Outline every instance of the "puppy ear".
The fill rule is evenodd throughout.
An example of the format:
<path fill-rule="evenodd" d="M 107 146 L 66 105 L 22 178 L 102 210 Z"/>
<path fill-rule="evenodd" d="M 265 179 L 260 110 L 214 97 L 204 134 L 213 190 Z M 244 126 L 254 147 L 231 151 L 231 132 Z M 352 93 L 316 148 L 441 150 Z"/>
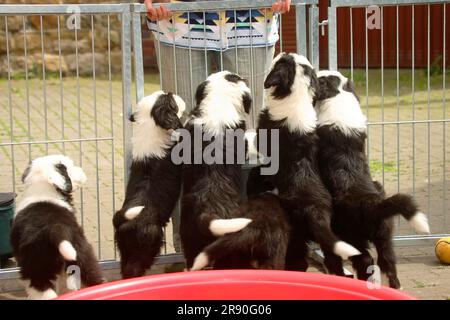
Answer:
<path fill-rule="evenodd" d="M 157 125 L 162 128 L 167 130 L 172 129 L 174 130 L 183 127 L 181 122 L 177 114 L 178 110 L 178 107 L 171 93 L 160 97 L 152 108 L 151 115 Z"/>
<path fill-rule="evenodd" d="M 309 72 L 310 82 L 310 87 L 313 91 L 315 97 L 315 93 L 319 91 L 319 82 L 316 73 L 312 68 L 310 74 Z"/>
<path fill-rule="evenodd" d="M 246 92 L 245 92 L 242 98 L 243 102 L 243 106 L 246 113 L 248 114 L 251 108 L 252 101 L 252 97 L 250 93 Z"/>
<path fill-rule="evenodd" d="M 199 106 L 201 102 L 202 102 L 206 95 L 206 88 L 208 84 L 208 81 L 204 81 L 199 85 L 198 86 L 196 90 L 195 99 L 196 106 Z"/>
<path fill-rule="evenodd" d="M 243 81 L 243 80 L 240 76 L 236 74 L 231 73 L 226 75 L 225 76 L 224 78 L 228 81 L 234 83 L 238 83 L 239 81 Z"/>
<path fill-rule="evenodd" d="M 336 77 L 332 76 L 327 76 L 329 77 L 320 77 L 318 80 L 318 88 L 315 95 L 315 100 L 318 101 L 324 100 L 330 98 L 331 98 L 339 94 L 339 88 L 338 90 L 340 80 Z"/>
<path fill-rule="evenodd" d="M 72 182 L 72 187 L 73 191 L 74 191 L 80 188 L 87 180 L 87 178 L 84 172 L 81 167 L 77 167 L 75 166 L 71 168 L 69 175 L 70 179 Z"/>
<path fill-rule="evenodd" d="M 267 76 L 264 82 L 264 88 L 267 89 L 271 87 L 275 87 L 282 83 L 283 81 L 283 77 L 282 72 L 280 72 L 277 70 L 274 69 L 270 71 L 270 72 Z"/>
<path fill-rule="evenodd" d="M 72 182 L 69 175 L 68 176 L 67 168 L 64 164 L 60 163 L 55 165 L 52 171 L 50 168 L 50 172 L 47 173 L 47 177 L 48 181 L 56 187 L 56 188 L 65 193 L 68 193 L 72 192 L 73 188 L 72 186 Z"/>
<path fill-rule="evenodd" d="M 318 78 L 317 86 L 314 97 L 314 105 L 315 103 L 315 102 L 320 101 L 325 99 L 325 90 L 327 85 L 326 80 L 324 77 L 320 77 L 322 78 Z"/>
<path fill-rule="evenodd" d="M 355 96 L 358 101 L 360 101 L 358 96 L 355 91 L 353 82 L 349 79 L 347 79 L 347 81 L 343 86 L 343 90 L 344 90 L 351 93 Z"/>
<path fill-rule="evenodd" d="M 287 62 L 282 62 L 284 63 L 277 62 L 266 78 L 264 84 L 264 88 L 267 89 L 273 87 L 276 89 L 272 91 L 272 96 L 277 99 L 281 99 L 291 94 L 291 88 L 294 82 L 295 74 L 295 63 Z"/>
<path fill-rule="evenodd" d="M 176 113 L 171 112 L 167 112 L 166 115 L 162 116 L 160 119 L 156 118 L 155 119 L 156 124 L 164 129 L 168 130 L 172 129 L 175 130 L 179 128 L 182 128 L 183 126 L 181 122 Z"/>
<path fill-rule="evenodd" d="M 21 178 L 22 183 L 25 183 L 25 180 L 29 174 L 31 170 L 31 163 L 29 163 L 27 167 L 24 171 Z"/>

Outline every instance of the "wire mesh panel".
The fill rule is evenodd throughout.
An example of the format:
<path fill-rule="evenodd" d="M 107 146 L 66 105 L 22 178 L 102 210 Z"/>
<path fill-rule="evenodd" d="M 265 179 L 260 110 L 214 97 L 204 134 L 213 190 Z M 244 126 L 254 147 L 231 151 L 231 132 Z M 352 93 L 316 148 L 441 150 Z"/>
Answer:
<path fill-rule="evenodd" d="M 23 189 L 21 179 L 23 171 L 32 159 L 49 154 L 66 154 L 83 168 L 88 178 L 86 185 L 74 195 L 78 219 L 95 250 L 99 260 L 116 259 L 113 236 L 112 215 L 124 199 L 124 108 L 130 105 L 124 92 L 129 91 L 131 75 L 130 54 L 130 43 L 126 42 L 122 29 L 130 33 L 129 28 L 122 17 L 130 5 L 16 6 L 0 6 L 0 72 L 1 76 L 0 85 L 0 124 L 1 128 L 0 149 L 0 191 L 5 192 L 16 192 L 18 196 L 16 201 L 20 201 Z"/>
<path fill-rule="evenodd" d="M 331 69 L 338 69 L 353 80 L 363 108 L 368 119 L 368 130 L 367 153 L 373 178 L 383 183 L 388 194 L 403 192 L 414 195 L 421 208 L 429 217 L 432 236 L 417 236 L 403 219 L 397 219 L 397 239 L 409 243 L 419 240 L 434 239 L 450 232 L 449 190 L 448 186 L 450 161 L 449 149 L 446 145 L 449 138 L 448 121 L 449 72 L 447 66 L 449 59 L 449 38 L 447 20 L 450 4 L 445 1 L 358 1 L 334 0 L 328 10 L 329 26 L 329 65 Z"/>
<path fill-rule="evenodd" d="M 195 3 L 173 3 L 166 6 L 173 11 L 173 20 L 147 24 L 144 6 L 139 4 L 75 5 L 0 5 L 0 12 L 0 147 L 0 192 L 17 192 L 19 203 L 23 189 L 20 177 L 31 159 L 49 154 L 66 154 L 85 170 L 89 182 L 74 196 L 78 219 L 104 268 L 117 268 L 119 258 L 115 250 L 112 220 L 113 213 L 122 205 L 131 159 L 132 124 L 127 120 L 133 106 L 142 97 L 160 89 L 177 93 L 186 101 L 188 108 L 193 108 L 195 87 L 212 72 L 226 70 L 236 72 L 248 79 L 255 98 L 250 126 L 255 125 L 256 116 L 262 105 L 263 80 L 274 54 L 289 49 L 309 56 L 314 65 L 318 66 L 317 22 L 318 18 L 317 0 L 292 1 L 296 19 L 287 26 L 296 32 L 296 44 L 283 45 L 283 19 L 271 10 L 272 0 L 235 0 Z M 179 208 L 176 208 L 173 220 L 166 229 L 166 242 L 156 263 L 183 261 L 181 254 L 169 255 L 181 251 L 176 233 Z M 142 30 L 153 30 L 156 54 L 160 72 L 144 74 L 142 42 Z M 18 278 L 17 269 L 0 269 L 0 278 Z M 174 39 L 185 37 L 181 46 Z M 196 31 L 182 34 L 182 30 Z"/>

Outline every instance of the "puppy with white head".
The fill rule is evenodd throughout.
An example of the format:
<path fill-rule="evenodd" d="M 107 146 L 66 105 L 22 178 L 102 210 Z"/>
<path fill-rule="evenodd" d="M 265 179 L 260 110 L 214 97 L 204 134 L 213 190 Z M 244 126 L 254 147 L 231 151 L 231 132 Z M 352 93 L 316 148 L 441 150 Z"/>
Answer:
<path fill-rule="evenodd" d="M 247 226 L 252 220 L 239 216 L 239 210 L 241 175 L 241 166 L 236 159 L 238 155 L 238 143 L 244 144 L 245 119 L 250 109 L 252 98 L 246 82 L 239 75 L 224 71 L 210 75 L 203 83 L 198 86 L 196 93 L 196 106 L 192 111 L 185 127 L 190 133 L 190 137 L 194 139 L 196 135 L 201 134 L 202 138 L 200 143 L 191 142 L 190 154 L 191 160 L 189 164 L 185 164 L 183 170 L 183 191 L 180 227 L 180 234 L 187 268 L 191 270 L 195 257 L 207 246 L 223 235 L 239 231 Z M 216 155 L 220 153 L 224 156 L 228 153 L 233 159 L 232 163 L 227 163 L 226 159 L 220 158 L 218 162 L 209 163 L 201 156 L 214 145 L 221 145 Z M 227 134 L 233 134 L 239 131 L 243 134 L 236 136 L 236 143 L 231 146 L 227 144 Z M 227 258 L 215 261 L 214 267 L 218 269 L 226 267 L 230 262 Z M 195 161 L 196 154 L 200 156 L 200 162 Z"/>
<path fill-rule="evenodd" d="M 11 241 L 15 257 L 20 268 L 22 279 L 30 281 L 27 290 L 30 299 L 51 299 L 57 296 L 53 282 L 61 272 L 65 271 L 69 265 L 78 265 L 80 271 L 81 283 L 85 286 L 97 285 L 103 282 L 98 263 L 91 246 L 87 241 L 81 228 L 77 222 L 73 204 L 72 193 L 86 182 L 86 177 L 82 169 L 76 166 L 70 158 L 62 155 L 51 155 L 38 158 L 32 161 L 23 174 L 22 178 L 25 188 L 22 201 L 18 204 L 11 232 Z M 69 276 L 67 283 L 73 283 L 73 276 Z"/>
<path fill-rule="evenodd" d="M 318 134 L 320 139 L 319 150 L 319 165 L 322 177 L 334 200 L 333 231 L 342 239 L 355 246 L 362 254 L 352 258 L 353 265 L 356 270 L 358 278 L 365 280 L 372 274 L 368 272 L 368 267 L 374 264 L 373 260 L 368 250 L 369 242 L 373 242 L 377 250 L 379 267 L 388 277 L 390 287 L 399 288 L 400 284 L 397 275 L 395 261 L 395 256 L 392 244 L 393 228 L 393 216 L 401 215 L 410 222 L 417 231 L 429 233 L 429 228 L 426 216 L 420 213 L 416 204 L 411 196 L 404 194 L 397 194 L 386 198 L 383 186 L 372 180 L 367 159 L 365 154 L 366 128 L 366 118 L 361 110 L 358 98 L 354 90 L 352 82 L 337 71 L 319 71 L 318 75 L 319 85 L 315 104 L 318 114 Z M 329 256 L 328 263 L 332 269 L 340 269 L 343 275 L 341 258 Z"/>
<path fill-rule="evenodd" d="M 332 200 L 321 179 L 317 163 L 318 137 L 316 133 L 316 113 L 313 106 L 313 101 L 317 87 L 317 81 L 316 74 L 311 64 L 305 57 L 292 53 L 280 53 L 273 61 L 271 70 L 266 79 L 264 84 L 266 91 L 266 107 L 260 114 L 258 125 L 258 134 L 260 129 L 273 130 L 279 130 L 279 171 L 273 176 L 260 177 L 261 182 L 249 181 L 249 185 L 272 185 L 278 189 L 282 205 L 290 218 L 292 230 L 286 257 L 286 269 L 304 271 L 308 268 L 307 259 L 307 241 L 317 241 L 326 255 L 335 253 L 345 259 L 351 256 L 358 255 L 359 251 L 350 245 L 338 239 L 331 230 Z M 252 180 L 258 178 L 257 167 L 251 174 Z M 270 146 L 268 150 L 274 149 Z"/>
<path fill-rule="evenodd" d="M 178 199 L 181 187 L 181 166 L 173 163 L 171 157 L 171 151 L 176 142 L 171 136 L 175 129 L 183 128 L 180 119 L 185 109 L 185 103 L 179 96 L 161 91 L 157 91 L 149 96 L 145 97 L 138 103 L 136 112 L 131 115 L 130 119 L 134 124 L 133 129 L 132 148 L 133 158 L 124 202 L 122 208 L 114 214 L 113 221 L 115 232 L 115 240 L 121 256 L 121 272 L 123 278 L 139 277 L 145 274 L 146 269 L 150 268 L 163 243 L 163 229 L 169 220 Z"/>

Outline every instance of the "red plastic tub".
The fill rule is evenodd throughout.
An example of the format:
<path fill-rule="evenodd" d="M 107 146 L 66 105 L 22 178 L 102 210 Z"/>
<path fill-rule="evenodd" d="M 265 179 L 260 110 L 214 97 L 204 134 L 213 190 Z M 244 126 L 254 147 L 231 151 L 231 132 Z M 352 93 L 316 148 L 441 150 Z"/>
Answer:
<path fill-rule="evenodd" d="M 216 270 L 214 271 L 205 271 L 174 273 L 155 275 L 113 282 L 72 292 L 61 296 L 57 299 L 66 300 L 115 300 L 119 299 L 136 300 L 312 300 L 316 299 L 329 300 L 377 300 L 381 299 L 398 300 L 409 300 L 414 298 L 399 291 L 385 287 L 377 289 L 369 289 L 366 282 L 342 277 L 321 274 L 285 271 L 253 270 Z"/>

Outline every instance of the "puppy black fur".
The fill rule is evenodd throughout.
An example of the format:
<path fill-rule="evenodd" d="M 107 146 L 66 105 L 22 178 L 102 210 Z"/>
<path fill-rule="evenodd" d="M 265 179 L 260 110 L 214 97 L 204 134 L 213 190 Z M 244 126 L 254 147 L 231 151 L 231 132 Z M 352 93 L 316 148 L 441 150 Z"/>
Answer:
<path fill-rule="evenodd" d="M 218 268 L 216 261 L 228 261 L 220 265 L 220 269 L 274 269 L 283 270 L 285 265 L 286 252 L 289 239 L 290 228 L 287 216 L 282 208 L 279 197 L 269 192 L 260 195 L 252 196 L 245 202 L 240 205 L 237 216 L 247 218 L 253 220 L 245 228 L 237 232 L 224 235 L 206 247 L 203 251 L 207 258 L 208 262 L 212 262 L 214 267 Z"/>
<path fill-rule="evenodd" d="M 87 241 L 81 228 L 78 224 L 73 212 L 52 203 L 40 202 L 30 205 L 19 213 L 15 219 L 11 233 L 11 241 L 15 257 L 21 270 L 21 277 L 25 280 L 30 280 L 30 286 L 40 291 L 44 291 L 50 288 L 55 289 L 51 281 L 56 280 L 57 275 L 71 265 L 77 265 L 83 268 L 80 273 L 82 283 L 86 286 L 96 285 L 102 283 L 103 279 L 92 247 Z M 70 241 L 77 252 L 77 261 L 65 261 L 58 250 L 58 245 L 64 240 Z"/>
<path fill-rule="evenodd" d="M 72 196 L 73 189 L 71 179 L 67 172 L 67 167 L 62 163 L 55 162 L 53 170 L 59 173 L 64 180 L 62 185 L 51 187 L 59 194 L 58 201 L 64 205 L 44 200 L 34 201 L 18 211 L 14 219 L 11 232 L 11 241 L 13 252 L 19 267 L 22 279 L 30 281 L 29 288 L 39 292 L 43 295 L 48 290 L 54 292 L 55 288 L 52 282 L 71 265 L 77 265 L 80 269 L 81 282 L 83 286 L 90 286 L 100 284 L 103 280 L 97 259 L 81 228 L 77 222 L 73 205 Z M 68 241 L 76 251 L 76 259 L 72 261 L 65 260 L 58 248 L 62 241 Z M 22 177 L 24 183 L 32 170 L 33 162 L 25 171 Z M 30 298 L 45 299 L 57 296 L 37 297 L 29 291 Z M 43 193 L 30 195 L 40 197 Z M 23 201 L 27 200 L 26 194 Z"/>
<path fill-rule="evenodd" d="M 201 124 L 197 124 L 198 119 L 206 117 L 206 108 L 216 108 L 224 112 L 224 108 L 232 108 L 236 110 L 228 110 L 233 113 L 237 111 L 238 115 L 233 120 L 223 118 L 217 129 L 216 135 L 213 135 L 210 141 L 203 141 L 201 145 L 197 147 L 191 140 L 190 163 L 183 166 L 183 190 L 180 226 L 180 235 L 187 268 L 191 270 L 195 258 L 204 248 L 216 240 L 218 236 L 213 234 L 210 227 L 212 221 L 218 219 L 229 219 L 238 217 L 239 211 L 241 176 L 241 164 L 237 163 L 237 143 L 232 150 L 226 146 L 226 129 L 233 131 L 240 129 L 245 131 L 244 113 L 247 113 L 250 108 L 251 98 L 249 89 L 243 91 L 235 87 L 246 82 L 243 78 L 225 71 L 211 75 L 206 81 L 199 85 L 196 91 L 196 105 L 190 114 L 188 123 L 184 126 L 190 132 L 190 137 L 194 137 L 194 132 L 201 132 L 203 136 L 210 129 Z M 223 155 L 230 152 L 235 160 L 233 164 L 220 163 L 206 164 L 202 159 L 201 164 L 194 164 L 194 155 L 199 153 L 203 154 L 204 150 L 218 139 L 223 139 Z M 229 97 L 209 102 L 205 99 L 214 99 L 213 95 L 222 90 L 232 90 L 231 95 L 236 95 L 236 101 L 241 101 L 239 106 L 230 104 Z M 226 260 L 216 260 L 215 268 L 226 268 L 229 262 L 228 256 Z M 226 82 L 232 83 L 236 86 L 228 84 Z"/>
<path fill-rule="evenodd" d="M 166 148 L 161 157 L 150 154 L 143 157 L 134 157 L 131 165 L 129 179 L 127 186 L 125 199 L 122 208 L 115 213 L 113 220 L 115 231 L 115 240 L 121 256 L 121 272 L 123 278 L 139 277 L 145 274 L 146 269 L 150 268 L 163 243 L 163 229 L 169 219 L 179 197 L 181 186 L 181 165 L 174 164 L 171 159 L 172 144 L 168 146 L 154 146 L 158 148 Z M 174 130 L 182 127 L 178 114 L 180 110 L 172 94 L 159 94 L 149 114 L 142 114 L 149 111 L 142 108 L 132 115 L 131 120 L 135 121 L 137 113 L 142 117 L 149 117 L 148 121 L 153 120 L 156 125 L 155 130 L 167 130 L 158 132 L 170 136 L 169 130 Z M 126 216 L 126 212 L 131 208 L 144 206 L 138 215 L 130 220 Z M 156 133 L 144 131 L 139 133 L 145 135 L 142 139 L 153 139 Z"/>
<path fill-rule="evenodd" d="M 286 54 L 282 53 L 276 58 L 273 66 L 265 81 L 265 88 L 270 90 L 268 93 L 272 100 L 268 100 L 266 109 L 261 112 L 258 124 L 258 134 L 260 129 L 279 130 L 279 172 L 271 177 L 264 177 L 265 181 L 258 183 L 272 184 L 278 189 L 283 207 L 289 216 L 292 230 L 286 257 L 286 269 L 305 271 L 308 266 L 306 257 L 307 253 L 307 242 L 312 240 L 318 242 L 326 255 L 336 250 L 336 244 L 339 240 L 331 230 L 332 202 L 331 196 L 321 180 L 317 159 L 318 145 L 319 141 L 315 128 L 315 113 L 310 119 L 302 118 L 298 120 L 301 124 L 308 121 L 310 126 L 308 130 L 296 130 L 290 127 L 289 112 L 286 111 L 286 117 L 276 119 L 272 113 L 273 104 L 280 102 L 279 108 L 298 108 L 297 103 L 303 103 L 300 107 L 312 109 L 312 102 L 317 85 L 317 81 L 315 72 L 307 60 L 293 54 Z M 251 178 L 257 179 L 258 174 L 254 171 Z M 299 90 L 304 90 L 304 94 L 298 94 Z M 271 142 L 269 138 L 268 144 L 271 151 Z M 249 181 L 253 186 L 259 184 Z M 270 132 L 266 135 L 270 138 Z M 299 83 L 294 86 L 295 81 Z M 304 82 L 300 82 L 302 78 Z"/>
<path fill-rule="evenodd" d="M 337 236 L 356 247 L 363 254 L 350 257 L 359 279 L 367 280 L 371 274 L 367 268 L 375 263 L 368 250 L 369 242 L 373 242 L 377 250 L 378 256 L 378 264 L 382 272 L 386 273 L 391 287 L 399 289 L 400 285 L 397 275 L 394 250 L 392 245 L 393 223 L 393 215 L 401 214 L 410 221 L 418 212 L 418 207 L 411 196 L 404 194 L 399 194 L 386 198 L 383 186 L 379 183 L 372 180 L 367 159 L 365 153 L 365 143 L 366 139 L 365 124 L 353 86 L 350 80 L 337 73 L 326 73 L 318 78 L 320 85 L 316 105 L 319 116 L 319 127 L 317 131 L 320 138 L 318 159 L 322 178 L 333 198 L 334 215 L 332 221 L 332 227 Z M 325 263 L 328 269 L 337 270 L 337 274 L 343 275 L 341 258 L 334 255 L 328 255 L 325 259 Z M 359 117 L 359 127 L 355 128 L 345 123 L 339 125 L 338 120 L 342 114 L 346 114 L 346 119 Z M 348 96 L 347 100 L 332 99 L 340 96 Z"/>

